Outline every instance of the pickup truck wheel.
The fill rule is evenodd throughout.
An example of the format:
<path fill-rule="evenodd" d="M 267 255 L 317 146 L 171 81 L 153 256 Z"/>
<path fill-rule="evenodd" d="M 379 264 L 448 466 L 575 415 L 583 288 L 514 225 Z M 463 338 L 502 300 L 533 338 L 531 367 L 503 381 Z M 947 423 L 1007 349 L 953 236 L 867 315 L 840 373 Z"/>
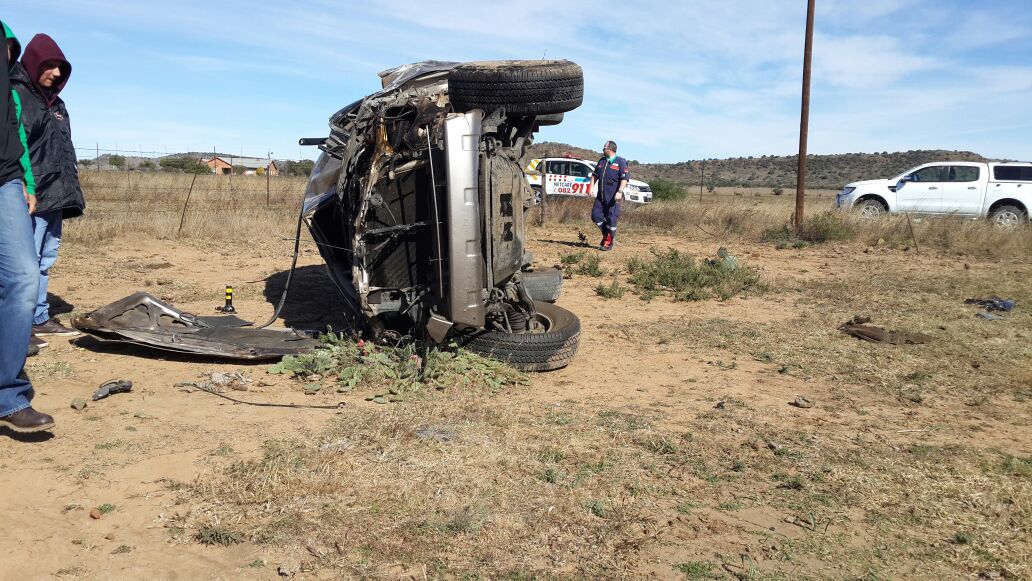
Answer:
<path fill-rule="evenodd" d="M 534 301 L 538 301 L 555 302 L 560 297 L 563 286 L 563 274 L 561 270 L 557 268 L 549 268 L 541 270 L 522 272 L 521 275 L 524 286 Z"/>
<path fill-rule="evenodd" d="M 576 315 L 551 303 L 540 302 L 535 304 L 538 320 L 545 324 L 545 330 L 538 332 L 510 333 L 488 330 L 460 339 L 460 345 L 473 352 L 506 362 L 516 368 L 525 371 L 548 371 L 564 367 L 572 360 L 579 346 L 580 322 Z"/>
<path fill-rule="evenodd" d="M 463 112 L 475 109 L 481 109 L 488 113 L 502 108 L 510 115 L 553 115 L 570 111 L 580 106 L 583 100 L 583 72 L 580 66 L 570 61 L 488 61 L 465 63 L 450 70 L 448 81 L 449 98 L 456 111 Z"/>
<path fill-rule="evenodd" d="M 989 220 L 997 227 L 1003 229 L 1012 229 L 1016 228 L 1020 225 L 1027 222 L 1027 217 L 1021 209 L 1015 206 L 1005 205 L 994 209 L 989 216 Z"/>
<path fill-rule="evenodd" d="M 873 199 L 869 199 L 861 201 L 853 208 L 861 220 L 873 220 L 881 217 L 888 211 L 881 202 Z"/>

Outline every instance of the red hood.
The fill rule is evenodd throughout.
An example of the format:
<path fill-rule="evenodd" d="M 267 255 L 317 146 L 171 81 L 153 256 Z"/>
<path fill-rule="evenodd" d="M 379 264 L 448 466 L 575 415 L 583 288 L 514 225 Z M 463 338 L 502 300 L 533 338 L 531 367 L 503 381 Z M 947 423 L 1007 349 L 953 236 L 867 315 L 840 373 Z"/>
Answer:
<path fill-rule="evenodd" d="M 52 103 L 67 83 L 71 73 L 72 68 L 61 49 L 51 37 L 45 34 L 36 34 L 25 47 L 20 61 L 28 74 L 30 81 L 37 91 L 45 97 Z M 37 84 L 42 73 L 44 62 L 55 60 L 60 62 L 61 76 L 52 89 L 44 89 Z"/>

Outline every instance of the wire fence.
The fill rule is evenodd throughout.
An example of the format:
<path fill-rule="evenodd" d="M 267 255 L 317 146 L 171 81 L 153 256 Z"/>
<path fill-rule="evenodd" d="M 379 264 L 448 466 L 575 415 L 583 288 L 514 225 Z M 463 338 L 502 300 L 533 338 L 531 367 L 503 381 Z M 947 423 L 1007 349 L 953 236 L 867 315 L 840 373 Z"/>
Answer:
<path fill-rule="evenodd" d="M 252 173 L 269 174 L 273 177 L 288 175 L 306 175 L 312 164 L 312 160 L 299 157 L 295 159 L 273 156 L 272 152 L 253 152 L 245 153 L 242 149 L 234 153 L 214 147 L 209 151 L 190 150 L 186 152 L 148 150 L 141 147 L 137 149 L 103 146 L 98 143 L 91 147 L 74 147 L 80 169 L 88 171 L 119 171 L 132 172 L 165 171 L 171 172 L 198 171 L 194 168 L 184 168 L 182 161 L 191 160 L 209 167 L 214 174 L 231 176 Z"/>

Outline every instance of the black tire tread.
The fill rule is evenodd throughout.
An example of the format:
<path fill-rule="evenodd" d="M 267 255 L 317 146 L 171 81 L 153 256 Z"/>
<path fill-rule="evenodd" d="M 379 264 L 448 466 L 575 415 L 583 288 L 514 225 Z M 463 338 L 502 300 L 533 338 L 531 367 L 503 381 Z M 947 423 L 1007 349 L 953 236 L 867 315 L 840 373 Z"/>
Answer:
<path fill-rule="evenodd" d="M 562 319 L 565 324 L 556 329 L 543 333 L 510 334 L 497 331 L 485 331 L 466 338 L 461 345 L 470 351 L 505 362 L 522 371 L 548 371 L 565 367 L 573 358 L 578 350 L 581 327 L 579 319 L 572 313 L 550 303 L 537 303 L 536 308 L 554 320 Z"/>
<path fill-rule="evenodd" d="M 568 61 L 489 61 L 468 63 L 458 66 L 449 73 L 449 94 L 452 104 L 457 110 L 484 109 L 489 111 L 505 107 L 507 113 L 521 115 L 563 113 L 579 107 L 583 100 L 583 73 L 579 65 Z"/>

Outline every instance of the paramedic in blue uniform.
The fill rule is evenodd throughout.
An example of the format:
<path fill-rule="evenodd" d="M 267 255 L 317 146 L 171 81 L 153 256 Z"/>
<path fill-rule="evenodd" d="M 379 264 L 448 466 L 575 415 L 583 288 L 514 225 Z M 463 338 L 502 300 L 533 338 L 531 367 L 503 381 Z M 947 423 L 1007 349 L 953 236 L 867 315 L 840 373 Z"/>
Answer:
<path fill-rule="evenodd" d="M 593 189 L 599 183 L 592 212 L 592 219 L 599 228 L 602 234 L 602 240 L 598 249 L 608 251 L 612 249 L 617 227 L 617 223 L 620 212 L 620 204 L 624 197 L 623 193 L 628 181 L 627 163 L 624 158 L 617 156 L 617 144 L 611 140 L 603 146 L 603 157 L 599 159 L 591 178 L 591 185 Z"/>

